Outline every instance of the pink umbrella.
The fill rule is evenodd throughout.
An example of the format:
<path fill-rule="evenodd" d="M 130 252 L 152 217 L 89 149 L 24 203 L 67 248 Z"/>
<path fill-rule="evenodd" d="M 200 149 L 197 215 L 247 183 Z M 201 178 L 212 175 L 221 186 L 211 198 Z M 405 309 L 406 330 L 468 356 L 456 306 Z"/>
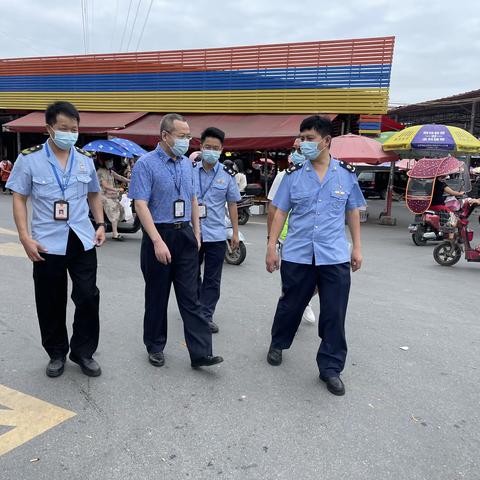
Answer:
<path fill-rule="evenodd" d="M 332 156 L 340 160 L 350 163 L 366 163 L 375 165 L 387 162 L 397 161 L 399 157 L 395 152 L 387 152 L 383 151 L 382 144 L 376 140 L 363 136 L 351 134 L 346 135 L 338 136 L 333 138 L 331 143 L 330 152 Z"/>

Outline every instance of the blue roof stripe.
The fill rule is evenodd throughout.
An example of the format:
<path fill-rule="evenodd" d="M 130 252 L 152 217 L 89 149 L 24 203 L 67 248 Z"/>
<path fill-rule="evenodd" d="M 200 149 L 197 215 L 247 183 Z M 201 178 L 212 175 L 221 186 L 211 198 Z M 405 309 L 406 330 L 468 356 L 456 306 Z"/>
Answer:
<path fill-rule="evenodd" d="M 254 69 L 231 71 L 171 72 L 129 74 L 71 75 L 26 76 L 0 76 L 0 92 L 122 92 L 145 91 L 195 91 L 293 89 L 369 88 L 389 88 L 391 68 L 390 63 L 381 65 L 363 65 L 324 67 L 314 67 L 271 69 Z"/>

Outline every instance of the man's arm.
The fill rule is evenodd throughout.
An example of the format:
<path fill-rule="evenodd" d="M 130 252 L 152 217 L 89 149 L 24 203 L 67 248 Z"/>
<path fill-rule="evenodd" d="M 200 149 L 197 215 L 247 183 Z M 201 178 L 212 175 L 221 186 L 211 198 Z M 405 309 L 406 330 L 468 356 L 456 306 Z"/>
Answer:
<path fill-rule="evenodd" d="M 271 234 L 271 229 L 274 217 L 277 210 L 277 209 L 273 204 L 271 200 L 270 200 L 268 205 L 267 226 L 267 241 Z"/>
<path fill-rule="evenodd" d="M 232 226 L 233 230 L 232 245 L 231 245 L 233 249 L 237 249 L 239 245 L 239 238 L 238 215 L 238 210 L 236 202 L 228 202 L 228 208 L 230 219 Z"/>
<path fill-rule="evenodd" d="M 358 208 L 354 208 L 346 211 L 346 216 L 347 222 L 351 237 L 352 241 L 351 266 L 353 272 L 354 272 L 360 269 L 362 264 L 363 259 L 361 251 L 361 244 L 360 221 L 360 212 Z"/>
<path fill-rule="evenodd" d="M 47 253 L 47 250 L 40 244 L 31 238 L 28 229 L 28 222 L 27 201 L 28 197 L 15 192 L 13 194 L 13 214 L 20 241 L 22 244 L 29 259 L 34 262 L 44 261 L 40 254 L 41 253 Z"/>
<path fill-rule="evenodd" d="M 88 192 L 88 202 L 96 223 L 104 223 L 104 216 L 102 200 L 99 192 Z M 100 247 L 105 241 L 105 228 L 102 224 L 102 226 L 96 228 L 95 237 L 95 242 L 96 246 Z"/>
<path fill-rule="evenodd" d="M 462 196 L 466 193 L 463 191 L 458 191 L 454 190 L 451 188 L 447 186 L 446 186 L 444 190 L 444 192 L 448 194 L 448 195 L 457 196 Z"/>
<path fill-rule="evenodd" d="M 288 212 L 282 210 L 277 208 L 275 213 L 271 227 L 270 234 L 268 242 L 266 260 L 266 266 L 267 270 L 271 273 L 279 268 L 279 258 L 276 249 L 277 243 L 287 217 Z"/>
<path fill-rule="evenodd" d="M 143 200 L 135 200 L 135 210 L 145 231 L 149 236 L 154 246 L 155 254 L 158 261 L 165 265 L 171 262 L 171 255 L 169 250 L 155 226 L 152 216 L 148 207 L 147 201 Z"/>
<path fill-rule="evenodd" d="M 197 197 L 194 197 L 192 201 L 192 216 L 191 220 L 194 233 L 197 240 L 198 246 L 199 250 L 201 246 L 200 218 L 199 220 L 200 215 Z"/>

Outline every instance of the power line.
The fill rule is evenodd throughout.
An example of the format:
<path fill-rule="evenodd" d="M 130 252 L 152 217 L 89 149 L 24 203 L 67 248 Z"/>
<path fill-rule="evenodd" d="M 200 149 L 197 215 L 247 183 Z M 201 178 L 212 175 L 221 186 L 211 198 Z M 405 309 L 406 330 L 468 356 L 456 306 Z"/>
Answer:
<path fill-rule="evenodd" d="M 125 24 L 122 35 L 121 40 L 119 51 L 121 52 L 122 50 L 124 39 L 127 28 L 130 15 L 131 8 L 132 4 L 132 0 L 129 1 L 129 6 L 127 15 L 126 19 Z"/>
<path fill-rule="evenodd" d="M 113 45 L 117 31 L 117 25 L 119 9 L 119 0 L 116 0 L 116 6 L 115 13 L 114 26 L 112 35 L 110 39 L 110 46 L 109 50 L 112 51 L 113 49 Z"/>
<path fill-rule="evenodd" d="M 130 34 L 126 49 L 127 53 L 128 52 L 132 38 L 135 26 L 137 20 L 138 14 L 142 0 L 139 0 L 138 2 L 136 11 Z"/>
<path fill-rule="evenodd" d="M 86 33 L 85 22 L 85 17 L 84 0 L 81 0 L 82 21 L 83 38 L 84 50 L 85 55 L 87 52 Z"/>
<path fill-rule="evenodd" d="M 139 47 L 145 30 L 150 13 L 153 4 L 153 0 L 150 0 L 150 4 L 145 19 L 139 38 L 137 43 L 136 50 L 134 51 L 138 52 Z"/>

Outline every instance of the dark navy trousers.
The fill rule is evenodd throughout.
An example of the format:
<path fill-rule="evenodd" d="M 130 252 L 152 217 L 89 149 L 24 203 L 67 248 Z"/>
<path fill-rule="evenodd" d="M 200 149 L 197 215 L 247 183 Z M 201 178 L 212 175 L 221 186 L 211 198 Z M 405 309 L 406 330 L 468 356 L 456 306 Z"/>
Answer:
<path fill-rule="evenodd" d="M 345 322 L 350 286 L 350 263 L 317 266 L 281 261 L 282 295 L 278 303 L 272 328 L 272 347 L 280 349 L 288 349 L 292 343 L 302 318 L 303 313 L 314 292 L 316 286 L 318 288 L 320 303 L 320 315 L 318 325 L 318 331 L 321 342 L 317 355 L 317 363 L 321 375 L 326 377 L 337 376 L 344 368 L 347 352 L 347 347 L 345 335 Z"/>
<path fill-rule="evenodd" d="M 221 277 L 226 249 L 226 241 L 219 241 L 217 242 L 202 242 L 199 255 L 198 292 L 203 316 L 209 321 L 212 321 L 213 315 L 220 296 Z M 203 274 L 203 281 L 200 269 L 203 262 L 204 265 Z"/>
<path fill-rule="evenodd" d="M 201 313 L 197 289 L 198 265 L 198 245 L 191 226 L 188 225 L 180 229 L 164 229 L 159 226 L 156 227 L 170 251 L 172 259 L 170 264 L 164 265 L 156 259 L 153 244 L 148 234 L 144 233 L 141 248 L 141 267 L 145 282 L 144 342 L 149 354 L 163 351 L 167 341 L 167 313 L 169 297 L 172 283 L 174 287 L 178 306 L 184 325 L 185 340 L 191 359 L 195 360 L 212 354 L 212 337 L 207 320 Z"/>

